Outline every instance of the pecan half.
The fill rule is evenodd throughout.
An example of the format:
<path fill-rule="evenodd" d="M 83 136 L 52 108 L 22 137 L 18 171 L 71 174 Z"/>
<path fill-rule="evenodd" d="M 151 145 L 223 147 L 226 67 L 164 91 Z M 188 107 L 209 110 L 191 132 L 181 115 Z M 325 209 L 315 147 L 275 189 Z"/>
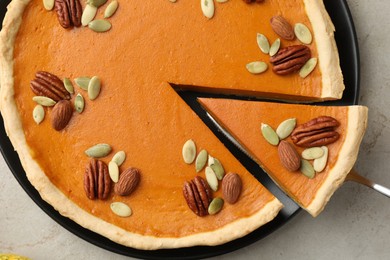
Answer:
<path fill-rule="evenodd" d="M 94 159 L 91 159 L 89 163 L 86 168 L 84 178 L 84 189 L 86 194 L 88 198 L 92 200 L 97 198 L 103 200 L 107 198 L 110 192 L 111 188 L 111 180 L 108 171 L 108 166 L 102 161 Z"/>
<path fill-rule="evenodd" d="M 79 0 L 67 0 L 69 8 L 68 6 L 70 20 L 72 21 L 73 26 L 78 27 L 82 26 L 81 25 L 82 9 L 82 8 L 81 4 Z"/>
<path fill-rule="evenodd" d="M 210 203 L 212 199 L 212 193 L 210 188 L 206 181 L 200 176 L 196 176 L 192 181 L 185 182 L 183 188 L 183 195 L 189 207 L 196 215 L 200 216 L 204 216 L 208 214 L 208 208 Z"/>
<path fill-rule="evenodd" d="M 63 82 L 56 76 L 48 72 L 42 71 L 38 71 L 35 75 L 36 78 L 30 82 L 31 89 L 36 95 L 41 96 L 45 96 L 50 98 L 57 102 L 64 99 L 70 99 L 70 95 L 65 88 Z"/>
<path fill-rule="evenodd" d="M 55 0 L 55 4 L 54 6 L 57 16 L 58 20 L 60 24 L 63 28 L 70 28 L 72 25 L 71 19 L 69 16 L 69 12 L 68 7 L 67 0 Z"/>
<path fill-rule="evenodd" d="M 63 28 L 70 28 L 74 26 L 78 27 L 81 26 L 82 8 L 79 0 L 55 0 L 55 6 L 54 6 L 56 11 L 58 20 L 60 24 Z"/>
<path fill-rule="evenodd" d="M 310 59 L 311 55 L 311 51 L 307 46 L 303 45 L 292 45 L 294 46 L 289 46 L 285 48 L 280 49 L 277 54 L 271 57 L 270 61 L 273 65 L 273 70 L 276 74 L 283 75 L 289 74 L 297 71 Z"/>
<path fill-rule="evenodd" d="M 303 124 L 296 127 L 292 133 L 291 136 L 292 141 L 298 146 L 305 147 L 311 147 L 322 146 L 330 144 L 334 142 L 340 138 L 340 134 L 334 130 L 341 124 L 334 118 L 329 116 L 320 116 L 309 121 Z"/>

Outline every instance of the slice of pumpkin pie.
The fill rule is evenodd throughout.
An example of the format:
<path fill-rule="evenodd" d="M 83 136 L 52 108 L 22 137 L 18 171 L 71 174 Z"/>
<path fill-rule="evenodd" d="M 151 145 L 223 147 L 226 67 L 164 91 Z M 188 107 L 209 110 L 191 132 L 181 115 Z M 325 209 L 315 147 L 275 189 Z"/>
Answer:
<path fill-rule="evenodd" d="M 224 129 L 228 131 L 250 154 L 256 161 L 283 190 L 303 208 L 308 211 L 311 215 L 316 216 L 321 212 L 332 195 L 343 182 L 356 161 L 360 144 L 366 128 L 367 120 L 367 108 L 362 106 L 313 106 L 264 102 L 200 98 L 200 103 Z"/>

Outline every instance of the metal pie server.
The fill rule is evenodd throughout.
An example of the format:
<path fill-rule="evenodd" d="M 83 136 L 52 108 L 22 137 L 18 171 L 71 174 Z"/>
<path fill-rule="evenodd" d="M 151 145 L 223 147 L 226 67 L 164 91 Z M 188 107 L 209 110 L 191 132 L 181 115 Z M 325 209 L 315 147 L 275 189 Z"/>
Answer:
<path fill-rule="evenodd" d="M 376 183 L 358 174 L 356 170 L 352 169 L 348 174 L 346 178 L 346 181 L 353 181 L 357 183 L 362 184 L 390 198 L 390 189 Z M 250 158 L 254 161 L 256 161 L 252 155 L 224 128 L 207 112 L 206 111 L 207 116 L 225 137 L 247 156 Z"/>

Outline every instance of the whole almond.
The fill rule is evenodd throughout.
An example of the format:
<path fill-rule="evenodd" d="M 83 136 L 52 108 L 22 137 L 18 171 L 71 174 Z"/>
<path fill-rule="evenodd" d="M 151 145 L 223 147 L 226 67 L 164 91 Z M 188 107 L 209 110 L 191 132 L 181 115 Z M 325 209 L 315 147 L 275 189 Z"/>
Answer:
<path fill-rule="evenodd" d="M 240 177 L 238 174 L 229 172 L 231 173 L 226 174 L 223 179 L 222 182 L 222 190 L 223 196 L 226 202 L 232 204 L 236 203 L 241 193 L 242 187 L 242 182 Z"/>
<path fill-rule="evenodd" d="M 283 17 L 279 15 L 275 15 L 277 16 L 273 16 L 270 21 L 271 25 L 271 26 L 276 34 L 277 34 L 281 37 L 286 40 L 293 40 L 295 37 L 294 31 L 290 23 Z"/>
<path fill-rule="evenodd" d="M 135 190 L 139 183 L 140 179 L 140 170 L 135 168 L 128 168 L 128 169 L 121 173 L 118 181 L 115 185 L 115 186 L 114 190 L 116 194 L 123 196 L 125 196 L 129 195 Z"/>
<path fill-rule="evenodd" d="M 296 171 L 300 168 L 301 160 L 299 155 L 293 145 L 286 141 L 282 140 L 279 144 L 278 149 L 279 158 L 282 164 L 287 170 L 292 171 L 290 172 Z"/>
<path fill-rule="evenodd" d="M 51 115 L 51 121 L 52 125 L 55 130 L 59 131 L 65 128 L 69 122 L 73 114 L 73 108 L 72 103 L 68 100 L 60 100 L 53 108 Z"/>

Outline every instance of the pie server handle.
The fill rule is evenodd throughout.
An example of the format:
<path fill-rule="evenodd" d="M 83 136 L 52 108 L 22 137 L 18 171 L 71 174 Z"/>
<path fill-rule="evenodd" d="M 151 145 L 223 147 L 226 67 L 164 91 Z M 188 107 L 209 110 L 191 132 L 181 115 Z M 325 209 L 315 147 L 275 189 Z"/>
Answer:
<path fill-rule="evenodd" d="M 346 180 L 349 181 L 354 181 L 354 182 L 362 184 L 388 197 L 390 197 L 390 189 L 376 183 L 358 174 L 356 170 L 354 169 L 352 169 L 348 174 Z"/>

